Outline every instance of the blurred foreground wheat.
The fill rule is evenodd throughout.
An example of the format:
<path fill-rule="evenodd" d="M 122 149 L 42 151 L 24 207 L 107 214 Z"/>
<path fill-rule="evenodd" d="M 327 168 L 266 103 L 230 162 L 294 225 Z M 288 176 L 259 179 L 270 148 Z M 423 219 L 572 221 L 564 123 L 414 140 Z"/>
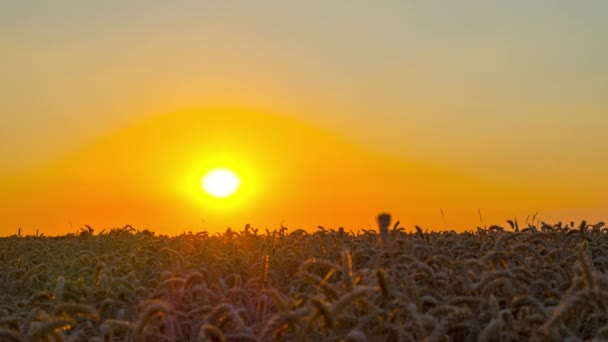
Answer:
<path fill-rule="evenodd" d="M 127 227 L 96 235 L 91 227 L 66 237 L 14 236 L 0 239 L 0 341 L 266 341 L 279 340 L 302 341 L 409 341 L 413 340 L 442 341 L 596 340 L 608 339 L 608 230 L 601 224 L 529 226 L 516 232 L 495 226 L 470 232 L 424 232 L 419 228 L 410 233 L 397 225 L 388 228 L 389 216 L 380 217 L 381 230 L 352 233 L 320 227 L 316 232 L 279 230 L 260 234 L 249 226 L 239 232 L 228 229 L 224 234 L 190 233 L 171 238 Z"/>

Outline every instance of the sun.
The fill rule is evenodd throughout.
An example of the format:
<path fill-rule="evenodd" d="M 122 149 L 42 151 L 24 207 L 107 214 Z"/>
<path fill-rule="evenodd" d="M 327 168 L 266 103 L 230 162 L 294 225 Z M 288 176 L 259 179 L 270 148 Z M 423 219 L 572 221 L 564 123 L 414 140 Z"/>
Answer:
<path fill-rule="evenodd" d="M 219 198 L 227 197 L 235 193 L 239 188 L 241 183 L 240 179 L 236 173 L 229 169 L 223 168 L 219 168 L 210 171 L 202 178 L 202 188 L 210 195 Z"/>

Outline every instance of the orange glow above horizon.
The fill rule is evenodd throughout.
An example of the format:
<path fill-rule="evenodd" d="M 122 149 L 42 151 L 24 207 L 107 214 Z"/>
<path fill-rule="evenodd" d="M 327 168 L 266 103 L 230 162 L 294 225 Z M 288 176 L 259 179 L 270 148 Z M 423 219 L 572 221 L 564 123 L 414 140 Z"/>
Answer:
<path fill-rule="evenodd" d="M 0 209 L 2 234 L 9 234 L 16 226 L 30 232 L 38 229 L 48 235 L 63 234 L 87 224 L 102 230 L 127 224 L 170 234 L 191 230 L 221 231 L 230 226 L 237 228 L 250 224 L 257 227 L 273 229 L 283 224 L 291 228 L 313 229 L 318 225 L 351 229 L 375 228 L 374 216 L 380 211 L 389 211 L 406 226 L 420 225 L 433 229 L 466 229 L 479 225 L 478 208 L 482 209 L 484 222 L 493 223 L 519 216 L 520 220 L 533 211 L 557 211 L 576 205 L 591 207 L 576 195 L 547 197 L 540 191 L 522 186 L 502 186 L 466 176 L 455 170 L 443 169 L 422 163 L 399 160 L 375 153 L 322 130 L 285 117 L 238 109 L 211 109 L 175 113 L 157 117 L 116 132 L 62 159 L 26 173 L 0 178 L 4 190 L 0 195 L 4 205 Z M 226 197 L 212 195 L 201 188 L 201 177 L 218 168 L 232 170 L 240 179 L 238 190 Z M 446 220 L 444 224 L 440 209 L 444 209 Z"/>

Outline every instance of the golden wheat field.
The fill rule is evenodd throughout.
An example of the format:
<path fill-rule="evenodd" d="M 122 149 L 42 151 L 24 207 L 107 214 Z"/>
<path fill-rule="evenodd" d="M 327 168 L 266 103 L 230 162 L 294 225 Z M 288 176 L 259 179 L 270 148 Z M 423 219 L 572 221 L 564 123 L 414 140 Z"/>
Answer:
<path fill-rule="evenodd" d="M 496 226 L 471 232 L 426 232 L 419 228 L 410 233 L 396 224 L 386 232 L 366 230 L 354 233 L 320 227 L 314 233 L 284 228 L 262 232 L 249 226 L 240 231 L 228 229 L 223 234 L 187 233 L 175 237 L 157 236 L 148 230 L 140 231 L 128 226 L 97 234 L 89 227 L 75 234 L 59 237 L 15 235 L 0 239 L 0 341 L 419 341 L 444 341 L 599 340 L 608 339 L 608 229 L 602 224 L 589 225 L 583 221 L 580 225 L 540 224 L 520 229 L 514 225 L 507 229 Z"/>

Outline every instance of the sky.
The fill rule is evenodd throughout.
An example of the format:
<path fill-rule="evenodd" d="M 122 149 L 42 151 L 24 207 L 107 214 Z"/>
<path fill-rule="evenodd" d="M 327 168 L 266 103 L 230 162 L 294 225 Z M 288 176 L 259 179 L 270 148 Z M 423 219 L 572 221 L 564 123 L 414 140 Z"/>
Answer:
<path fill-rule="evenodd" d="M 19 227 L 59 234 L 87 224 L 105 228 L 130 223 L 174 234 L 184 229 L 216 229 L 248 223 L 272 228 L 281 224 L 313 230 L 317 224 L 353 228 L 373 226 L 375 213 L 386 209 L 410 228 L 414 223 L 432 229 L 467 229 L 480 225 L 479 210 L 488 224 L 537 213 L 545 220 L 604 220 L 607 209 L 608 140 L 603 137 L 608 124 L 608 45 L 603 43 L 608 33 L 608 3 L 601 1 L 415 1 L 286 2 L 208 1 L 3 1 L 0 5 L 0 187 L 0 235 L 11 234 Z M 231 160 L 250 173 L 251 193 L 220 209 L 196 197 L 197 186 L 182 180 L 191 170 L 214 159 Z M 211 119 L 218 139 L 240 146 L 239 152 L 220 152 L 225 144 L 182 133 L 204 127 Z M 108 137 L 127 143 L 126 132 L 142 141 L 139 150 L 128 150 Z M 317 148 L 289 137 L 303 135 L 320 136 Z M 273 134 L 272 126 L 282 133 L 274 138 L 284 142 L 268 145 L 260 136 Z M 139 164 L 130 171 L 108 166 L 119 162 Z M 163 161 L 149 151 L 156 146 L 165 150 Z M 161 165 L 180 165 L 163 174 Z M 256 122 L 245 129 L 239 121 Z M 270 165 L 282 165 L 282 174 L 275 170 Z M 246 162 L 255 153 L 265 156 Z M 173 132 L 158 133 L 171 125 Z M 190 162 L 181 165 L 176 155 Z M 147 176 L 138 178 L 135 169 Z"/>

